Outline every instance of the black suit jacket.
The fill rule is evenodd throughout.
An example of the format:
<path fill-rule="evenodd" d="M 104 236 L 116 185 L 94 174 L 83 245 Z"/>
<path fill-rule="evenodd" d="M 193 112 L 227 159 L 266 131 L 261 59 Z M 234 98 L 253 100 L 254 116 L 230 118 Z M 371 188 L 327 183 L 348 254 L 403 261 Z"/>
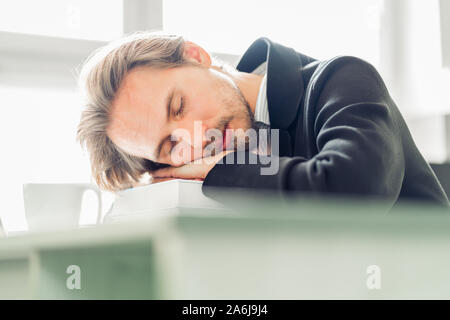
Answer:
<path fill-rule="evenodd" d="M 280 147 L 277 160 L 273 155 L 271 161 L 279 161 L 279 171 L 273 175 L 261 175 L 262 161 L 255 164 L 237 164 L 237 152 L 227 154 L 221 164 L 216 164 L 206 177 L 203 184 L 204 195 L 218 198 L 212 187 L 229 187 L 276 190 L 278 194 L 307 192 L 332 194 L 363 195 L 382 197 L 393 205 L 400 199 L 426 200 L 448 206 L 448 199 L 435 175 L 415 145 L 405 122 L 379 74 L 372 65 L 356 57 L 340 56 L 324 61 L 319 61 L 265 38 L 259 38 L 247 49 L 237 66 L 238 71 L 250 72 L 267 60 L 267 95 L 271 128 L 279 130 Z M 248 152 L 240 151 L 244 157 L 248 160 Z"/>

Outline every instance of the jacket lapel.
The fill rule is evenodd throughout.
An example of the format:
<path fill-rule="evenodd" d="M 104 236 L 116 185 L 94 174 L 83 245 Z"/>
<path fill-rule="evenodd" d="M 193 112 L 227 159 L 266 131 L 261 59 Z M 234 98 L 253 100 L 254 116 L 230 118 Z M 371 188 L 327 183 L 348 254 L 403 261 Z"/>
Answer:
<path fill-rule="evenodd" d="M 262 63 L 267 61 L 267 95 L 269 111 L 269 115 L 272 129 L 279 129 L 279 156 L 288 156 L 292 155 L 292 149 L 291 138 L 288 132 L 288 128 L 296 118 L 299 106 L 304 93 L 304 84 L 301 70 L 302 66 L 301 55 L 291 48 L 281 45 L 266 38 L 262 37 L 254 41 L 241 58 L 237 66 L 237 70 L 250 73 Z"/>

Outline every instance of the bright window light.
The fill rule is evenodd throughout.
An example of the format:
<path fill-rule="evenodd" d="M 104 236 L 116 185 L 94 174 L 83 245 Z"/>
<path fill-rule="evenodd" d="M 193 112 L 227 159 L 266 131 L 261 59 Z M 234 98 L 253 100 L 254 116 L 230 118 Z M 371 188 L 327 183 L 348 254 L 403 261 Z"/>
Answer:
<path fill-rule="evenodd" d="M 76 127 L 80 117 L 81 101 L 75 90 L 58 90 L 39 88 L 28 88 L 0 86 L 0 95 L 2 99 L 2 117 L 0 117 L 0 141 L 4 151 L 0 162 L 2 169 L 2 182 L 0 189 L 3 201 L 3 206 L 1 214 L 6 230 L 13 231 L 26 229 L 24 214 L 22 184 L 29 182 L 42 183 L 53 182 L 57 183 L 74 182 L 90 182 L 90 171 L 88 157 L 81 150 L 75 139 Z"/>
<path fill-rule="evenodd" d="M 0 30 L 4 31 L 26 33 L 49 36 L 54 36 L 68 38 L 77 38 L 93 40 L 110 40 L 118 37 L 122 34 L 123 28 L 123 0 L 41 0 L 37 1 L 23 0 L 4 0 L 0 2 Z"/>
<path fill-rule="evenodd" d="M 298 51 L 319 59 L 324 59 L 343 54 L 358 56 L 378 66 L 379 59 L 379 19 L 382 8 L 382 0 L 343 0 L 339 1 L 329 0 L 302 1 L 280 0 L 249 0 L 243 1 L 237 0 L 219 1 L 197 0 L 186 1 L 166 0 L 163 4 L 163 21 L 165 30 L 181 34 L 211 51 L 241 55 L 250 44 L 258 37 L 265 36 L 279 43 L 292 47 Z"/>

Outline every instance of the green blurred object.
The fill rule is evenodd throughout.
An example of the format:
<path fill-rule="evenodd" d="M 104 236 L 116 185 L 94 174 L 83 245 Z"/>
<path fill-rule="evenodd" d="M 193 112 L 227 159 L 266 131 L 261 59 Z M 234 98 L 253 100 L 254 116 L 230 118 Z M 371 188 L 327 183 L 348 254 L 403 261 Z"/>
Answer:
<path fill-rule="evenodd" d="M 448 209 L 417 203 L 402 204 L 391 210 L 385 203 L 371 199 L 341 199 L 306 197 L 286 199 L 278 196 L 230 193 L 228 211 L 199 211 L 193 208 L 180 208 L 177 214 L 150 216 L 141 215 L 139 220 L 101 225 L 97 227 L 60 232 L 28 234 L 0 240 L 0 298 L 53 299 L 450 299 L 450 217 Z M 69 289 L 67 285 L 69 265 L 79 265 L 81 289 Z M 370 266 L 378 266 L 380 271 L 380 289 L 372 289 L 368 286 Z"/>
<path fill-rule="evenodd" d="M 154 258 L 150 242 L 136 243 L 129 244 L 120 244 L 88 248 L 81 248 L 69 250 L 62 249 L 54 250 L 42 250 L 39 254 L 39 272 L 37 280 L 38 289 L 35 293 L 35 297 L 39 299 L 138 299 L 144 297 L 151 299 L 157 298 L 158 290 L 156 279 L 152 278 L 156 275 L 153 263 Z M 68 290 L 66 283 L 68 275 L 66 271 L 68 265 L 76 265 L 80 267 L 82 286 L 80 290 Z"/>

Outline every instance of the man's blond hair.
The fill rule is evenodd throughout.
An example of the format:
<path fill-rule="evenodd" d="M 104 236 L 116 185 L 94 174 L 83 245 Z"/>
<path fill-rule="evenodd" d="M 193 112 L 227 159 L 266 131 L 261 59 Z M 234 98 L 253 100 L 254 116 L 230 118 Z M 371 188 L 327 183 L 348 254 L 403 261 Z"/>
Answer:
<path fill-rule="evenodd" d="M 103 190 L 114 191 L 129 188 L 139 182 L 143 174 L 159 168 L 164 165 L 142 158 L 130 155 L 119 148 L 111 141 L 106 132 L 110 119 L 111 104 L 118 89 L 127 72 L 138 66 L 147 66 L 164 69 L 194 64 L 184 58 L 183 53 L 185 41 L 182 36 L 157 32 L 140 32 L 125 37 L 93 52 L 83 65 L 79 78 L 80 86 L 85 98 L 85 108 L 82 113 L 77 132 L 77 140 L 89 153 L 92 174 L 98 186 Z M 223 69 L 223 61 L 214 57 L 213 61 Z"/>

